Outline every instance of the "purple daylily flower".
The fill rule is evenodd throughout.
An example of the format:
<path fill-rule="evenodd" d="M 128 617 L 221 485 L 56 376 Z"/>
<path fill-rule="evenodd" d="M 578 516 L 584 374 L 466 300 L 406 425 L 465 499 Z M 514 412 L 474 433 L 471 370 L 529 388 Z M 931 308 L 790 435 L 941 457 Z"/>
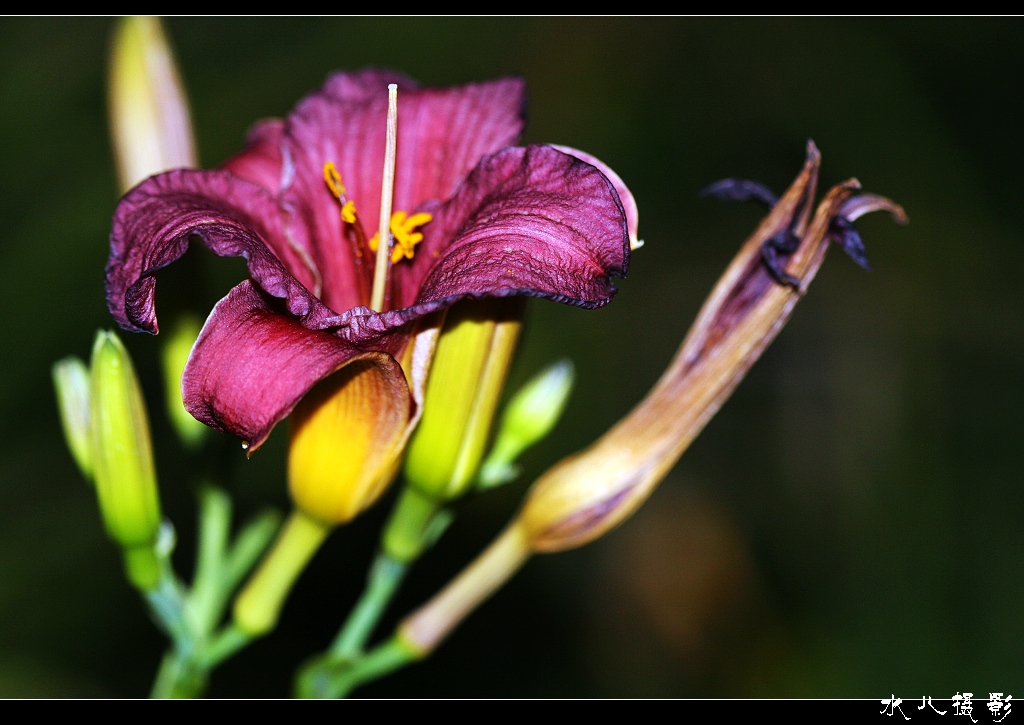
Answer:
<path fill-rule="evenodd" d="M 543 145 L 514 147 L 523 127 L 524 83 L 516 78 L 449 88 L 422 88 L 404 75 L 382 70 L 334 73 L 321 89 L 302 100 L 286 120 L 261 121 L 251 131 L 247 149 L 217 170 L 174 170 L 147 179 L 126 194 L 115 211 L 106 276 L 107 303 L 114 318 L 125 330 L 158 332 L 154 306 L 155 272 L 183 255 L 194 238 L 220 256 L 244 256 L 250 276 L 215 305 L 193 349 L 181 382 L 185 405 L 194 416 L 211 427 L 234 434 L 253 450 L 317 383 L 357 360 L 380 373 L 379 396 L 405 397 L 402 425 L 410 431 L 419 415 L 418 387 L 430 362 L 413 359 L 418 320 L 463 299 L 515 295 L 544 297 L 586 308 L 606 304 L 615 292 L 610 278 L 626 273 L 631 242 L 636 242 L 637 208 L 627 188 L 607 166 L 580 151 Z M 399 84 L 399 115 L 394 209 L 420 221 L 414 231 L 423 241 L 391 267 L 383 311 L 368 309 L 375 256 L 369 250 L 378 215 L 389 82 Z"/>

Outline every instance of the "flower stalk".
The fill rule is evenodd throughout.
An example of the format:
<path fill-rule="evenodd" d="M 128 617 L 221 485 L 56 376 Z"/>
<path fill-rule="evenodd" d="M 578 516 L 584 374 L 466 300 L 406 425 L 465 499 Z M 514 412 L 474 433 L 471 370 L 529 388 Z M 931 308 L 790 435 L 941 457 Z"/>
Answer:
<path fill-rule="evenodd" d="M 330 532 L 331 527 L 296 510 L 287 521 L 273 547 L 253 576 L 236 599 L 234 607 L 234 621 L 240 630 L 250 637 L 263 636 L 276 625 L 283 604 L 295 581 Z"/>

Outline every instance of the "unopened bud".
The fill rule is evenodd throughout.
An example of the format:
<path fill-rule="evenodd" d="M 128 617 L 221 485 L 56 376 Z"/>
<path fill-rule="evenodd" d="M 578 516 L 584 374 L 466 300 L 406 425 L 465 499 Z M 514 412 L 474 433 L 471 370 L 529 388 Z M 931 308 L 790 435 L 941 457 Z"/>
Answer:
<path fill-rule="evenodd" d="M 475 479 L 489 434 L 492 421 L 522 324 L 523 304 L 521 298 L 509 298 L 468 301 L 458 304 L 449 311 L 438 342 L 426 390 L 423 415 L 410 444 L 404 472 L 410 486 L 429 498 L 442 502 L 451 500 L 463 494 Z"/>
<path fill-rule="evenodd" d="M 179 437 L 187 447 L 195 449 L 202 443 L 210 429 L 191 415 L 184 407 L 181 388 L 181 377 L 193 345 L 201 330 L 201 324 L 196 317 L 189 315 L 179 319 L 164 343 L 162 351 L 162 358 L 165 388 L 165 397 L 168 416 Z"/>
<path fill-rule="evenodd" d="M 111 48 L 109 78 L 109 110 L 111 130 L 121 191 L 126 191 L 149 176 L 172 168 L 197 166 L 193 135 L 187 101 L 172 54 L 158 17 L 130 17 L 119 20 Z"/>
<path fill-rule="evenodd" d="M 145 404 L 131 360 L 122 343 L 113 333 L 102 331 L 97 334 L 91 359 L 91 452 L 95 484 L 106 529 L 109 535 L 128 552 L 139 552 L 130 557 L 129 573 L 136 584 L 145 590 L 156 585 L 157 569 L 139 563 L 138 559 L 149 559 L 144 552 L 151 551 L 159 533 L 161 515 Z M 156 561 L 153 557 L 151 563 L 155 567 Z"/>
<path fill-rule="evenodd" d="M 78 357 L 69 357 L 56 362 L 52 369 L 52 374 L 64 436 L 70 451 L 82 474 L 87 480 L 91 480 L 92 468 L 89 427 L 90 411 L 89 395 L 90 379 L 89 369 Z"/>
<path fill-rule="evenodd" d="M 513 395 L 504 412 L 493 447 L 480 470 L 479 483 L 480 488 L 487 488 L 505 483 L 517 475 L 515 462 L 522 453 L 548 435 L 562 415 L 574 382 L 575 375 L 572 362 L 566 359 L 556 362 L 533 377 Z"/>

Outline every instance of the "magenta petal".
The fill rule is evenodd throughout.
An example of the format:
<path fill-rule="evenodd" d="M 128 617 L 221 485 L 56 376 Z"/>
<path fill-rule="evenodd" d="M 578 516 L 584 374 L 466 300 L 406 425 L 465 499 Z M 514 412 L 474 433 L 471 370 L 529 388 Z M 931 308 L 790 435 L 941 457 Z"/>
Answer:
<path fill-rule="evenodd" d="M 620 198 L 627 220 L 627 226 L 632 248 L 638 247 L 638 208 L 634 197 L 620 177 L 608 166 L 592 155 L 574 148 L 559 145 L 551 144 L 553 148 L 575 157 L 594 166 L 606 176 L 612 184 Z"/>
<path fill-rule="evenodd" d="M 330 75 L 318 93 L 332 97 L 336 100 L 360 102 L 369 100 L 380 95 L 382 89 L 386 90 L 388 85 L 397 84 L 401 92 L 419 89 L 420 85 L 412 78 L 402 73 L 388 69 L 370 67 L 355 72 L 335 72 Z"/>
<path fill-rule="evenodd" d="M 240 437 L 253 451 L 263 442 L 277 423 L 288 415 L 304 394 L 318 382 L 352 360 L 371 358 L 395 375 L 405 377 L 391 355 L 381 352 L 368 352 L 327 332 L 307 329 L 297 320 L 275 309 L 276 301 L 261 294 L 249 280 L 239 284 L 215 306 L 194 346 L 182 378 L 182 389 L 185 406 L 197 419 L 214 428 Z"/>
<path fill-rule="evenodd" d="M 434 209 L 434 220 L 424 228 L 425 239 L 418 248 L 412 265 L 393 267 L 396 305 L 434 306 L 428 303 L 464 296 L 500 296 L 516 294 L 544 297 L 585 307 L 596 307 L 607 303 L 616 292 L 610 278 L 624 275 L 628 264 L 629 239 L 623 207 L 611 181 L 594 166 L 548 146 L 535 145 L 524 148 L 510 148 L 484 159 L 450 200 Z"/>
<path fill-rule="evenodd" d="M 398 139 L 393 210 L 410 212 L 428 200 L 448 198 L 481 157 L 515 142 L 523 127 L 524 88 L 521 79 L 508 79 L 443 89 L 419 89 L 405 77 L 379 70 L 331 75 L 323 90 L 306 97 L 289 117 L 286 126 L 286 146 L 294 164 L 294 178 L 282 195 L 283 204 L 301 216 L 312 241 L 312 256 L 323 277 L 323 302 L 337 311 L 367 303 L 372 262 L 360 258 L 351 238 L 343 233 L 338 205 L 323 181 L 323 167 L 328 160 L 336 165 L 368 238 L 377 232 L 386 129 L 387 83 L 398 82 Z"/>
<path fill-rule="evenodd" d="M 111 315 L 127 330 L 157 332 L 158 328 L 154 306 L 155 272 L 184 255 L 191 237 L 199 238 L 215 253 L 221 256 L 240 256 L 246 258 L 251 276 L 263 290 L 286 301 L 288 311 L 311 325 L 333 314 L 309 290 L 315 281 L 299 250 L 293 247 L 284 231 L 278 206 L 264 188 L 225 171 L 200 171 L 176 170 L 147 179 L 127 194 L 115 210 L 111 238 L 111 251 L 106 272 L 106 296 Z"/>
<path fill-rule="evenodd" d="M 245 150 L 225 163 L 222 168 L 230 171 L 241 177 L 259 184 L 272 194 L 277 194 L 288 177 L 288 172 L 282 156 L 282 142 L 285 124 L 279 119 L 268 119 L 257 123 L 250 129 L 247 139 L 247 146 Z"/>

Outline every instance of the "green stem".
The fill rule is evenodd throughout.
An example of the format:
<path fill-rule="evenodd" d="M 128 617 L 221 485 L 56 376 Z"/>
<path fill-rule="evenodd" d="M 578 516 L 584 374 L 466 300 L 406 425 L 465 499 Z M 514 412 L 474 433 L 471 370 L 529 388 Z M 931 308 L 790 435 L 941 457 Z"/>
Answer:
<path fill-rule="evenodd" d="M 407 485 L 400 496 L 382 534 L 381 548 L 368 574 L 366 586 L 327 654 L 326 661 L 353 660 L 361 655 L 368 640 L 409 568 L 439 537 L 452 520 L 452 513 L 435 499 Z"/>
<path fill-rule="evenodd" d="M 207 669 L 211 669 L 237 652 L 251 642 L 252 638 L 234 624 L 230 624 L 223 629 L 206 646 L 203 655 L 203 664 Z"/>
<path fill-rule="evenodd" d="M 361 654 L 368 639 L 402 580 L 408 568 L 408 564 L 397 560 L 386 553 L 379 553 L 370 570 L 366 587 L 331 647 L 330 654 L 334 659 L 353 659 Z"/>
<path fill-rule="evenodd" d="M 189 602 L 196 628 L 204 634 L 210 632 L 216 625 L 222 614 L 227 593 L 223 592 L 222 576 L 231 520 L 231 502 L 227 494 L 218 489 L 207 487 L 199 492 L 199 538 L 196 571 L 192 584 Z"/>
<path fill-rule="evenodd" d="M 228 550 L 231 515 L 231 500 L 220 489 L 208 488 L 200 492 L 199 539 L 195 579 L 190 591 L 177 580 L 169 559 L 171 546 L 161 553 L 153 553 L 159 560 L 159 579 L 155 588 L 145 594 L 154 617 L 172 640 L 172 645 L 162 660 L 150 695 L 155 698 L 195 698 L 203 693 L 211 670 L 250 642 L 251 638 L 234 625 L 229 625 L 214 635 L 214 630 L 221 619 L 230 594 L 266 547 L 278 527 L 279 515 L 264 514 L 243 528 L 234 545 Z"/>
<path fill-rule="evenodd" d="M 306 698 L 335 698 L 344 697 L 357 686 L 384 676 L 419 659 L 418 653 L 396 636 L 376 648 L 357 660 L 325 666 L 320 661 L 302 672 L 297 683 L 296 696 Z"/>
<path fill-rule="evenodd" d="M 235 590 L 245 576 L 249 574 L 258 559 L 265 551 L 281 525 L 282 516 L 278 511 L 270 510 L 262 513 L 245 525 L 238 535 L 234 543 L 225 557 L 222 586 L 225 599 Z"/>
<path fill-rule="evenodd" d="M 150 697 L 156 699 L 179 698 L 195 698 L 201 695 L 207 685 L 208 670 L 190 658 L 173 649 L 164 656 L 151 692 Z"/>
<path fill-rule="evenodd" d="M 165 557 L 162 562 L 160 581 L 157 588 L 144 594 L 154 617 L 172 640 L 172 647 L 163 658 L 151 691 L 151 698 L 190 698 L 199 696 L 205 687 L 208 672 L 195 661 L 198 643 L 193 632 L 193 627 L 186 612 L 186 599 L 181 586 L 174 574 L 169 562 Z"/>
<path fill-rule="evenodd" d="M 234 622 L 251 637 L 263 636 L 276 625 L 282 607 L 296 580 L 330 532 L 331 527 L 296 510 L 291 515 L 259 567 L 235 600 L 234 609 Z"/>
<path fill-rule="evenodd" d="M 188 652 L 192 647 L 192 628 L 185 611 L 185 597 L 180 585 L 170 567 L 168 562 L 162 568 L 160 581 L 156 589 L 144 594 L 154 616 L 171 639 L 178 650 Z"/>

